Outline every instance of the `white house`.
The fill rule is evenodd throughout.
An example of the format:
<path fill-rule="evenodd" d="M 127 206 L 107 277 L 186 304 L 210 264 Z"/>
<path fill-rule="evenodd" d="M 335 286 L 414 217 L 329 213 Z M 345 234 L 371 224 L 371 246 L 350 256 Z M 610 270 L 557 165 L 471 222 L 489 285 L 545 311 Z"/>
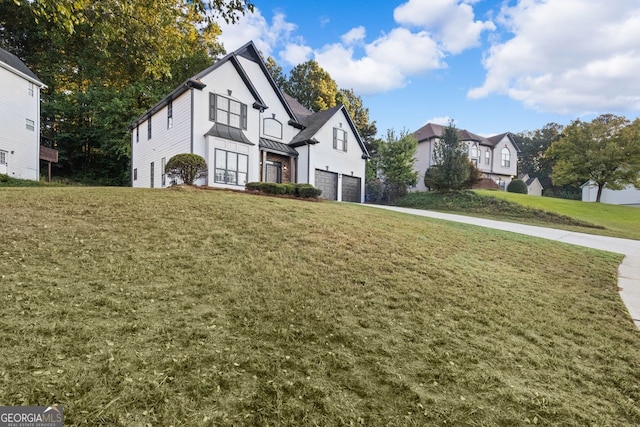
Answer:
<path fill-rule="evenodd" d="M 640 206 L 640 189 L 636 189 L 633 185 L 629 185 L 621 190 L 612 190 L 605 187 L 602 191 L 601 198 L 601 202 L 611 204 L 635 206 Z M 598 186 L 592 181 L 588 181 L 581 186 L 582 192 L 582 201 L 587 202 L 595 202 L 597 198 L 597 194 Z"/>
<path fill-rule="evenodd" d="M 483 178 L 492 179 L 500 189 L 505 189 L 517 173 L 517 165 L 519 148 L 511 134 L 507 132 L 487 138 L 472 133 L 458 128 L 458 139 L 467 145 L 469 159 L 480 169 Z M 424 176 L 427 169 L 435 164 L 433 154 L 436 143 L 441 140 L 446 127 L 438 124 L 428 123 L 413 133 L 418 142 L 414 169 L 418 174 L 418 181 L 414 190 L 423 191 L 427 190 L 424 181 Z"/>
<path fill-rule="evenodd" d="M 180 153 L 193 153 L 202 156 L 207 162 L 209 174 L 201 183 L 213 187 L 243 190 L 248 181 L 309 183 L 322 190 L 322 196 L 326 199 L 360 202 L 364 199 L 364 181 L 367 151 L 345 107 L 341 105 L 314 114 L 277 88 L 253 42 L 249 42 L 182 84 L 130 125 L 132 140 L 132 186 L 137 187 L 165 187 L 171 185 L 164 172 L 166 162 L 173 156 Z"/>
<path fill-rule="evenodd" d="M 0 132 L 0 174 L 4 174 L 14 178 L 34 180 L 39 180 L 40 130 L 40 90 L 46 87 L 30 69 L 16 56 L 0 48 L 0 117 L 2 132 Z"/>

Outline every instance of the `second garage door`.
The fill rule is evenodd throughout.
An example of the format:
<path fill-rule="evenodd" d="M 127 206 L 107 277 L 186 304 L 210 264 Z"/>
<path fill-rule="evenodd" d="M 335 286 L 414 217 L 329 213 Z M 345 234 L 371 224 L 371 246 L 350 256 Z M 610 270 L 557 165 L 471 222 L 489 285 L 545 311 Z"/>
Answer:
<path fill-rule="evenodd" d="M 361 178 L 346 175 L 342 175 L 342 201 L 360 203 L 361 201 Z"/>
<path fill-rule="evenodd" d="M 320 197 L 331 200 L 337 200 L 338 174 L 331 172 L 316 169 L 315 174 L 315 187 L 322 190 Z"/>

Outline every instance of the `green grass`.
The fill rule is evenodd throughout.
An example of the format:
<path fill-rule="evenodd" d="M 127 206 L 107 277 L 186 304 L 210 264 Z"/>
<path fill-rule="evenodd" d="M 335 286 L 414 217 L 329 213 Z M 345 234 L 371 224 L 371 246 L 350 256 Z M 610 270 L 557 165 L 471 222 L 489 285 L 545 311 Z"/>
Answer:
<path fill-rule="evenodd" d="M 528 207 L 542 210 L 572 217 L 577 220 L 585 221 L 603 227 L 603 231 L 594 230 L 590 233 L 640 240 L 640 208 L 636 207 L 587 202 L 547 197 L 538 197 L 505 192 L 478 190 L 477 194 L 494 197 L 510 201 Z"/>
<path fill-rule="evenodd" d="M 616 290 L 617 255 L 480 228 L 388 212 L 350 204 L 308 202 L 218 191 L 75 188 L 0 189 L 0 249 L 0 402 L 4 405 L 64 404 L 66 425 L 177 426 L 344 426 L 355 425 L 378 426 L 510 426 L 530 424 L 569 426 L 619 426 L 640 424 L 640 339 Z"/>

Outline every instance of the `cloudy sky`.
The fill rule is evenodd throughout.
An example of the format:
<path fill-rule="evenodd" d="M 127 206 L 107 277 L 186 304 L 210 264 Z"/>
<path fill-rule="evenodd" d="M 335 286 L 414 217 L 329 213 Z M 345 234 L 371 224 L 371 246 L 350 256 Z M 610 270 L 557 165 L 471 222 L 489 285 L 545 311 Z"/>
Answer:
<path fill-rule="evenodd" d="M 359 0 L 325 1 L 254 0 L 257 9 L 234 26 L 223 26 L 222 42 L 229 53 L 252 39 L 265 56 L 272 56 L 285 71 L 309 59 L 315 59 L 342 88 L 351 88 L 362 97 L 381 135 L 389 129 L 414 131 L 429 121 L 443 123 L 452 118 L 457 126 L 483 135 L 538 129 L 550 122 L 566 124 L 577 118 L 589 120 L 599 113 L 616 113 L 633 119 L 640 115 L 640 0 L 411 0 L 405 1 Z"/>

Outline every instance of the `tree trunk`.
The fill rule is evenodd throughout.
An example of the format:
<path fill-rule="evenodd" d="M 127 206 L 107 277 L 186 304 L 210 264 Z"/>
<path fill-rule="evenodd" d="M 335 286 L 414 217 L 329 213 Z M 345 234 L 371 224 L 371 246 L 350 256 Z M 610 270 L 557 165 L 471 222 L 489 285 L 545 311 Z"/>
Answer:
<path fill-rule="evenodd" d="M 596 201 L 598 204 L 601 200 L 601 197 L 604 185 L 605 184 L 598 184 L 598 187 Z"/>

